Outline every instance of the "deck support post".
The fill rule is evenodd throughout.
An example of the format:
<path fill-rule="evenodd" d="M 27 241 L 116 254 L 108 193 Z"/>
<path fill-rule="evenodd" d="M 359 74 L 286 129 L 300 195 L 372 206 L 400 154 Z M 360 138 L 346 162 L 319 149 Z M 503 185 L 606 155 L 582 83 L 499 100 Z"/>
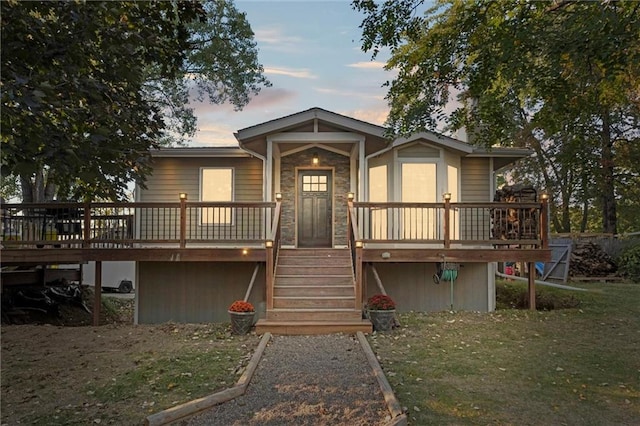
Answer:
<path fill-rule="evenodd" d="M 102 293 L 101 287 L 102 281 L 102 261 L 95 261 L 95 272 L 94 295 L 93 320 L 93 326 L 99 326 L 100 324 L 101 301 Z"/>
<path fill-rule="evenodd" d="M 536 302 L 535 281 L 536 275 L 535 262 L 528 262 L 527 267 L 528 265 L 528 291 L 529 309 L 536 311 Z"/>

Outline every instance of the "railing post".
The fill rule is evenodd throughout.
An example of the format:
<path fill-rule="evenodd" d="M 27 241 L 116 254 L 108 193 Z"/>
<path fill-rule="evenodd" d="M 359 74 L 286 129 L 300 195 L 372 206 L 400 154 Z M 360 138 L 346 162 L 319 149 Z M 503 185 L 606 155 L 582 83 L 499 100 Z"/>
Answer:
<path fill-rule="evenodd" d="M 549 205 L 548 203 L 549 199 L 549 195 L 544 192 L 541 196 L 541 204 L 540 221 L 539 219 L 540 227 L 540 237 L 541 241 L 542 249 L 548 249 L 549 245 L 548 226 L 548 211 Z"/>
<path fill-rule="evenodd" d="M 84 217 L 83 219 L 84 223 L 83 242 L 82 244 L 83 248 L 90 248 L 91 230 L 91 206 L 90 202 L 84 202 Z"/>
<path fill-rule="evenodd" d="M 362 241 L 356 241 L 355 244 L 355 309 L 362 311 L 363 287 L 363 264 L 362 259 L 363 249 L 363 245 Z"/>
<path fill-rule="evenodd" d="M 266 305 L 267 312 L 273 309 L 273 298 L 274 276 L 274 248 L 273 241 L 269 240 L 265 242 L 266 258 L 266 299 L 267 307 Z"/>
<path fill-rule="evenodd" d="M 451 237 L 450 236 L 450 207 L 451 193 L 443 193 L 444 203 L 444 248 L 450 248 Z"/>
<path fill-rule="evenodd" d="M 188 197 L 186 193 L 179 193 L 180 201 L 180 239 L 179 244 L 181 249 L 186 247 L 186 226 L 187 222 L 186 217 L 187 213 L 186 212 L 186 203 Z"/>

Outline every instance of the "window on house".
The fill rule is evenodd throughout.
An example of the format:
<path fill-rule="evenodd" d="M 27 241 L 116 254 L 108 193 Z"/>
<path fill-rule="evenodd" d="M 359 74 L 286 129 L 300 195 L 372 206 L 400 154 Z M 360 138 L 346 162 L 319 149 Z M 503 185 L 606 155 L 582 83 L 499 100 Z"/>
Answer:
<path fill-rule="evenodd" d="M 369 202 L 388 202 L 387 181 L 387 166 L 384 165 L 369 168 Z M 383 239 L 387 239 L 387 210 L 381 210 L 375 210 L 371 212 L 371 222 L 370 226 L 372 238 Z"/>
<path fill-rule="evenodd" d="M 401 186 L 402 202 L 431 203 L 437 202 L 437 165 L 434 163 L 408 163 L 402 163 L 401 174 Z M 402 237 L 410 239 L 437 239 L 439 226 L 437 212 L 435 208 L 429 207 L 413 207 L 405 209 L 403 218 Z"/>
<path fill-rule="evenodd" d="M 202 168 L 200 179 L 200 200 L 211 202 L 233 202 L 233 168 Z M 206 225 L 229 225 L 233 223 L 232 209 L 229 207 L 204 207 L 201 212 L 201 224 Z"/>

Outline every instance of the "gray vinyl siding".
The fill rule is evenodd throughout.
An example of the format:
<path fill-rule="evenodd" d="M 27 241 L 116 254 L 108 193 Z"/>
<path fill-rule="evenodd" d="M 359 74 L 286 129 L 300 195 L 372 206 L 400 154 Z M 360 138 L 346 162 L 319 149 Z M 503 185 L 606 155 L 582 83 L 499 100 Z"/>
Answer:
<path fill-rule="evenodd" d="M 154 173 L 148 180 L 146 189 L 139 193 L 139 202 L 168 202 L 179 203 L 179 193 L 187 193 L 188 201 L 200 201 L 200 168 L 217 167 L 226 167 L 233 168 L 233 202 L 263 202 L 262 161 L 255 158 L 217 158 L 156 158 L 154 162 Z M 249 210 L 228 210 L 231 215 L 230 223 L 219 225 L 213 224 L 203 225 L 200 221 L 204 210 L 197 208 L 187 210 L 188 220 L 187 239 L 207 240 L 212 239 L 264 239 L 265 226 L 263 212 L 255 209 Z M 179 238 L 178 226 L 179 220 L 179 207 L 154 210 L 143 209 L 138 213 L 140 237 L 161 242 L 176 242 Z"/>
<path fill-rule="evenodd" d="M 461 202 L 486 202 L 492 200 L 490 176 L 490 162 L 488 158 L 461 158 Z"/>
<path fill-rule="evenodd" d="M 263 184 L 262 161 L 256 158 L 154 158 L 154 174 L 147 179 L 147 190 L 140 190 L 139 200 L 144 202 L 179 201 L 179 196 L 181 192 L 187 193 L 189 201 L 198 201 L 200 192 L 199 184 L 200 180 L 200 168 L 205 167 L 232 167 L 234 171 L 234 201 L 241 202 L 263 202 Z"/>
<path fill-rule="evenodd" d="M 233 301 L 243 299 L 251 279 L 255 265 L 250 263 L 180 262 L 138 262 L 137 307 L 137 321 L 141 324 L 154 324 L 167 322 L 188 323 L 229 322 L 227 309 Z M 249 300 L 255 306 L 259 316 L 264 316 L 265 306 L 265 281 L 264 266 L 260 266 Z"/>
<path fill-rule="evenodd" d="M 492 199 L 491 193 L 490 176 L 490 162 L 488 158 L 461 158 L 461 202 L 486 202 Z M 491 218 L 489 209 L 479 209 L 474 208 L 470 209 L 461 210 L 459 214 L 460 228 L 460 239 L 464 239 L 485 240 L 490 238 L 490 230 Z"/>
<path fill-rule="evenodd" d="M 433 276 L 436 272 L 436 263 L 408 263 L 386 264 L 376 263 L 375 266 L 386 291 L 396 302 L 398 312 L 416 311 L 421 312 L 436 312 L 450 309 L 451 301 L 451 282 L 434 283 Z M 488 265 L 483 263 L 466 263 L 460 268 L 457 279 L 453 282 L 453 310 L 478 311 L 485 312 L 489 310 L 488 302 L 489 298 L 488 271 Z M 380 292 L 379 291 L 371 269 L 367 267 L 367 296 Z M 491 295 L 492 300 L 496 295 Z"/>
<path fill-rule="evenodd" d="M 398 149 L 398 158 L 440 158 L 440 154 L 441 150 L 430 146 L 423 145 L 418 143 L 416 144 L 401 148 Z"/>

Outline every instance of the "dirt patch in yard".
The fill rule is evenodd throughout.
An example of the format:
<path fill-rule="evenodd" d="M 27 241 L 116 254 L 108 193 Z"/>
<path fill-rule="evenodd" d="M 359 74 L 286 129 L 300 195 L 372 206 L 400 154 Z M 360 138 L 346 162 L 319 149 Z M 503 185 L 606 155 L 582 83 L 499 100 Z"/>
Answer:
<path fill-rule="evenodd" d="M 228 324 L 190 324 L 132 325 L 133 300 L 116 299 L 103 296 L 103 326 L 78 326 L 91 322 L 91 315 L 79 307 L 61 306 L 61 315 L 53 319 L 43 316 L 22 317 L 22 321 L 39 324 L 2 324 L 1 424 L 59 425 L 78 424 L 142 424 L 147 415 L 171 406 L 227 388 L 235 383 L 259 341 L 257 335 L 231 336 Z M 94 296 L 89 293 L 88 302 Z"/>

